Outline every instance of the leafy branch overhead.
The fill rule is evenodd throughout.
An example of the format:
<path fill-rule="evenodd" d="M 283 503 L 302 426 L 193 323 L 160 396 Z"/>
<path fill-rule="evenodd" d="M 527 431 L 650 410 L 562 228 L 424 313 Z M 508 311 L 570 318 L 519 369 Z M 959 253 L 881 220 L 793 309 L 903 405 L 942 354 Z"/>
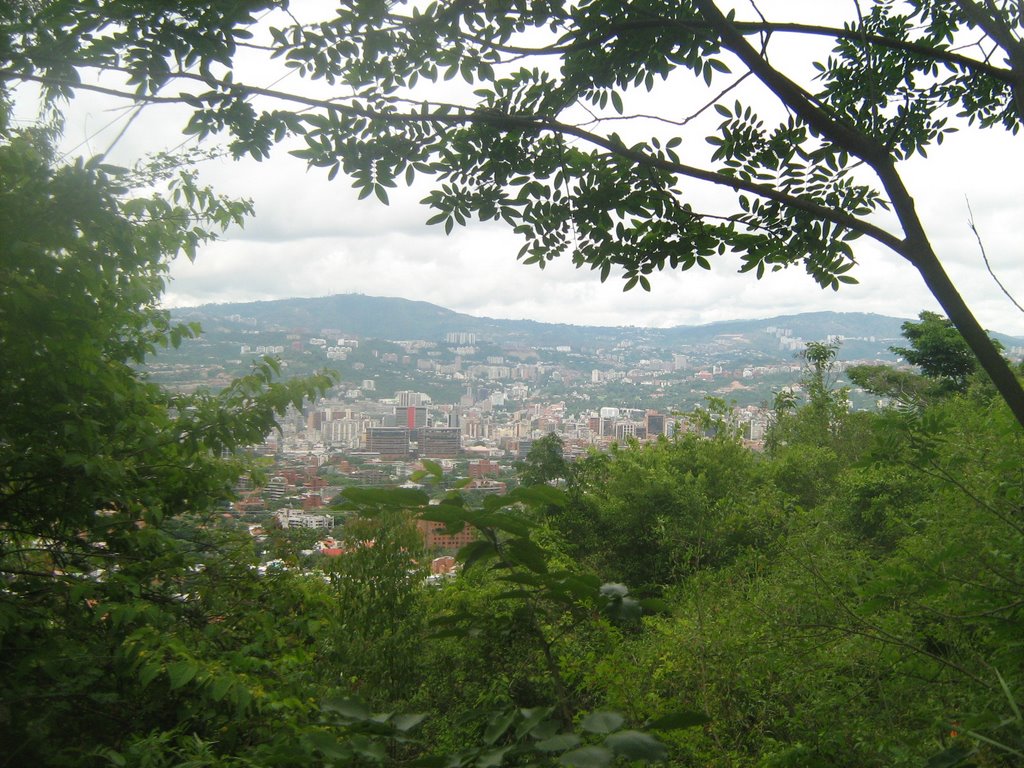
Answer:
<path fill-rule="evenodd" d="M 35 81 L 57 96 L 85 88 L 146 103 L 183 103 L 193 110 L 184 132 L 200 137 L 227 132 L 234 153 L 262 159 L 289 136 L 306 145 L 290 151 L 311 165 L 350 178 L 359 195 L 389 202 L 389 190 L 425 175 L 434 181 L 424 200 L 447 232 L 474 219 L 505 221 L 522 239 L 521 260 L 540 266 L 563 255 L 607 278 L 621 273 L 625 287 L 650 290 L 653 272 L 707 268 L 728 252 L 739 256 L 741 270 L 757 275 L 800 264 L 820 286 L 834 289 L 855 281 L 855 239 L 868 236 L 913 265 L 1024 426 L 1024 391 L 973 316 L 935 254 L 898 167 L 912 155 L 927 155 L 953 130 L 998 128 L 1017 133 L 1024 115 L 1024 45 L 1014 4 L 956 0 L 854 3 L 855 14 L 824 25 L 724 12 L 711 0 L 681 2 L 409 3 L 352 0 L 321 16 L 271 0 L 161 8 L 131 0 L 96 7 L 87 3 L 17 4 L 2 17 L 8 44 L 0 60 L 2 82 Z M 785 71 L 771 54 L 779 48 L 806 52 L 803 70 Z M 122 73 L 121 87 L 94 78 L 97 71 Z M 709 190 L 731 190 L 731 203 Z M 264 85 L 275 64 L 282 76 Z"/>

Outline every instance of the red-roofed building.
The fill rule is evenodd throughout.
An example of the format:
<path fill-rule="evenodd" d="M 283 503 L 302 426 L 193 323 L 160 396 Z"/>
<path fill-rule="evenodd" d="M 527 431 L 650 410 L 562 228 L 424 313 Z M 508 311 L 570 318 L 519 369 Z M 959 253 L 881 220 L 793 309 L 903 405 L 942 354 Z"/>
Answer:
<path fill-rule="evenodd" d="M 436 522 L 423 520 L 417 520 L 417 527 L 423 539 L 424 547 L 427 551 L 446 550 L 457 550 L 470 543 L 477 540 L 477 530 L 471 526 L 466 526 L 460 533 L 452 535 L 443 534 L 444 524 Z"/>

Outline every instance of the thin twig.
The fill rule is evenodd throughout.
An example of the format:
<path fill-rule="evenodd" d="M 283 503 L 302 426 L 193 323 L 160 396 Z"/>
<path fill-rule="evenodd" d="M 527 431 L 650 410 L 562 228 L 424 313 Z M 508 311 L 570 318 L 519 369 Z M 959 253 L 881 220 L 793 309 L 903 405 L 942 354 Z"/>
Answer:
<path fill-rule="evenodd" d="M 1014 305 L 1019 311 L 1024 312 L 1024 308 L 1010 293 L 995 274 L 989 261 L 982 239 L 975 223 L 969 200 L 965 195 L 965 200 L 967 205 L 969 214 L 968 225 L 975 236 L 987 271 L 1000 289 Z"/>

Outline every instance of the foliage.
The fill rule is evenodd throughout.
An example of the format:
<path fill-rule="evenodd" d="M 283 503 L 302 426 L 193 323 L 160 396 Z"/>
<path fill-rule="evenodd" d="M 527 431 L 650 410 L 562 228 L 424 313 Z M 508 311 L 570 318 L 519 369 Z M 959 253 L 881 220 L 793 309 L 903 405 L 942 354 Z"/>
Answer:
<path fill-rule="evenodd" d="M 807 350 L 806 405 L 779 398 L 778 444 L 763 457 L 747 452 L 711 404 L 702 432 L 592 455 L 570 467 L 564 491 L 542 482 L 472 504 L 457 491 L 443 491 L 440 466 L 424 462 L 430 490 L 346 488 L 348 554 L 325 572 L 258 571 L 249 540 L 221 529 L 211 511 L 228 496 L 239 465 L 221 455 L 263 438 L 276 416 L 330 381 L 277 382 L 271 360 L 218 394 L 167 394 L 132 367 L 159 346 L 176 344 L 196 331 L 171 325 L 157 304 L 167 260 L 246 211 L 178 175 L 166 196 L 132 193 L 127 175 L 96 162 L 57 167 L 44 136 L 4 130 L 0 149 L 0 343 L 4 411 L 0 415 L 0 736 L 9 764 L 224 765 L 415 764 L 486 768 L 523 763 L 603 768 L 615 761 L 663 761 L 723 766 L 997 765 L 1020 754 L 1022 555 L 1021 417 L 985 396 L 946 397 L 876 417 L 851 417 L 831 376 L 834 350 L 820 344 Z M 509 218 L 529 243 L 524 258 L 542 263 L 573 242 L 576 260 L 607 274 L 615 265 L 640 286 L 661 266 L 688 268 L 732 247 L 753 273 L 800 261 L 826 286 L 850 277 L 847 238 L 858 231 L 881 240 L 935 279 L 934 264 L 892 162 L 937 142 L 953 107 L 983 127 L 1019 125 L 1015 72 L 951 49 L 967 26 L 1011 49 L 1000 23 L 1020 23 L 970 2 L 913 4 L 907 17 L 879 2 L 855 26 L 812 30 L 835 40 L 813 99 L 793 88 L 743 41 L 781 26 L 721 16 L 713 4 L 427 5 L 406 18 L 384 3 L 345 4 L 336 22 L 279 31 L 270 45 L 298 70 L 356 86 L 353 100 L 305 101 L 306 112 L 258 112 L 268 91 L 227 79 L 226 70 L 263 3 L 170 6 L 117 2 L 3 6 L 3 78 L 38 78 L 56 90 L 74 88 L 81 66 L 132 69 L 139 95 L 158 100 L 168 79 L 196 82 L 194 130 L 234 130 L 238 148 L 263 157 L 274 140 L 305 129 L 307 160 L 352 174 L 363 192 L 383 198 L 402 170 L 436 174 L 442 183 L 428 199 L 449 228 L 473 216 Z M 683 165 L 679 136 L 631 143 L 597 131 L 650 81 L 684 69 L 715 82 L 728 50 L 793 111 L 770 133 L 747 107 L 719 101 L 710 170 Z M 454 531 L 476 529 L 453 583 L 428 588 L 412 565 L 412 516 Z M 404 106 L 401 89 L 414 77 L 438 78 L 438 67 L 484 85 L 474 107 Z M 686 175 L 746 191 L 724 220 L 687 209 L 675 182 Z M 884 199 L 852 170 L 861 161 L 876 172 L 904 230 L 898 244 L 862 217 Z M 516 69 L 512 57 L 559 56 L 561 68 Z M 959 306 L 951 316 L 977 354 L 978 338 Z M 556 38 L 546 50 L 516 49 L 547 30 Z M 570 122 L 580 103 L 596 110 L 594 126 Z"/>
<path fill-rule="evenodd" d="M 773 418 L 766 440 L 766 449 L 778 455 L 780 466 L 792 463 L 792 468 L 802 473 L 813 473 L 813 465 L 856 460 L 865 443 L 864 420 L 849 411 L 848 388 L 838 386 L 837 359 L 838 343 L 809 342 L 799 356 L 804 360 L 804 370 L 800 387 L 806 398 L 802 408 L 797 408 L 798 400 L 796 393 L 787 390 L 776 394 Z M 822 476 L 814 481 L 813 493 L 819 497 L 827 486 Z M 796 448 L 798 453 L 810 451 L 792 461 L 784 454 Z"/>
<path fill-rule="evenodd" d="M 535 441 L 530 448 L 525 459 L 517 468 L 517 472 L 520 482 L 525 485 L 537 485 L 565 479 L 568 472 L 568 466 L 563 454 L 563 441 L 556 433 L 551 433 Z"/>
<path fill-rule="evenodd" d="M 349 690 L 377 708 L 395 707 L 408 697 L 421 673 L 417 659 L 424 631 L 423 591 L 421 587 L 424 577 L 420 536 L 406 513 L 390 512 L 368 519 L 350 518 L 345 524 L 341 541 L 344 554 L 327 565 L 337 614 L 331 623 L 330 645 L 326 660 L 329 666 L 343 675 Z"/>
<path fill-rule="evenodd" d="M 0 642 L 3 651 L 1 735 L 11 761 L 34 764 L 81 765 L 94 745 L 117 751 L 151 732 L 169 735 L 178 726 L 233 749 L 251 745 L 250 734 L 231 724 L 268 690 L 256 673 L 275 644 L 293 639 L 299 657 L 306 641 L 284 617 L 308 596 L 292 594 L 287 612 L 267 603 L 263 623 L 249 624 L 257 608 L 224 604 L 228 594 L 247 580 L 250 561 L 244 549 L 203 532 L 213 520 L 182 516 L 208 513 L 229 497 L 241 465 L 220 455 L 263 438 L 286 408 L 327 388 L 329 377 L 275 383 L 276 365 L 268 360 L 218 394 L 173 395 L 146 381 L 134 368 L 156 350 L 194 336 L 198 327 L 173 325 L 158 303 L 170 257 L 193 248 L 248 212 L 249 204 L 223 200 L 197 185 L 189 171 L 169 175 L 160 167 L 130 173 L 95 162 L 57 166 L 44 131 L 4 132 L 0 145 L 0 237 L 5 253 L 0 265 L 0 388 L 5 406 L 0 416 Z M 142 178 L 151 186 L 170 181 L 166 195 L 134 193 L 129 184 Z M 301 682 L 284 660 L 287 696 Z"/>
<path fill-rule="evenodd" d="M 1020 661 L 1012 635 L 1020 629 L 1018 569 L 1010 552 L 1020 552 L 1020 443 L 1007 410 L 952 398 L 920 415 L 890 415 L 875 424 L 880 440 L 869 464 L 831 468 L 830 493 L 784 517 L 773 538 L 735 558 L 676 582 L 665 593 L 673 615 L 649 619 L 645 634 L 624 637 L 609 661 L 590 674 L 594 685 L 606 687 L 609 706 L 638 714 L 671 700 L 708 712 L 711 723 L 703 733 L 689 732 L 667 742 L 673 755 L 706 765 L 921 765 L 934 756 L 937 764 L 998 764 L 1019 749 L 1019 723 L 1010 694 L 1019 690 Z M 771 457 L 768 478 L 776 475 Z"/>
<path fill-rule="evenodd" d="M 710 440 L 686 433 L 672 440 L 663 439 L 642 448 L 636 445 L 614 448 L 607 457 L 596 455 L 578 461 L 577 489 L 570 508 L 552 518 L 552 524 L 568 541 L 576 544 L 571 553 L 591 564 L 603 577 L 659 591 L 665 585 L 677 583 L 700 569 L 719 567 L 750 547 L 765 546 L 773 536 L 773 506 L 782 502 L 774 491 L 760 492 L 759 484 L 764 480 L 756 458 L 732 435 L 723 430 Z"/>
<path fill-rule="evenodd" d="M 938 380 L 944 390 L 962 392 L 966 390 L 969 377 L 978 370 L 977 362 L 963 338 L 948 319 L 934 313 L 925 311 L 920 313 L 918 322 L 906 321 L 902 326 L 902 334 L 908 341 L 909 347 L 890 347 L 892 352 L 901 356 L 908 362 L 918 367 L 924 376 Z M 998 342 L 992 341 L 998 348 L 1002 348 Z"/>
<path fill-rule="evenodd" d="M 920 375 L 896 369 L 889 365 L 878 364 L 851 366 L 847 372 L 853 384 L 881 397 L 887 398 L 898 407 L 912 407 L 936 395 L 934 383 Z"/>
<path fill-rule="evenodd" d="M 622 584 L 602 584 L 597 577 L 558 567 L 551 553 L 536 541 L 541 510 L 564 506 L 566 499 L 560 491 L 544 485 L 518 488 L 506 496 L 486 496 L 480 508 L 468 508 L 459 492 L 448 492 L 433 506 L 423 491 L 345 489 L 345 507 L 358 510 L 361 516 L 382 519 L 411 508 L 421 520 L 442 524 L 445 533 L 457 533 L 472 525 L 480 537 L 458 552 L 462 570 L 456 583 L 430 601 L 441 610 L 431 616 L 433 642 L 419 657 L 432 660 L 434 678 L 422 685 L 420 697 L 442 714 L 455 688 L 476 703 L 451 717 L 436 741 L 452 750 L 446 760 L 455 765 L 497 765 L 518 755 L 559 755 L 560 765 L 599 768 L 608 765 L 616 755 L 642 761 L 661 761 L 668 756 L 660 741 L 639 729 L 623 729 L 626 719 L 616 713 L 589 712 L 579 720 L 579 696 L 570 689 L 562 664 L 567 648 L 555 638 L 580 622 L 593 623 L 596 614 L 605 621 L 635 623 L 645 610 L 659 610 L 660 602 L 633 598 Z M 669 729 L 692 727 L 704 721 L 701 715 L 689 713 L 645 726 Z M 440 466 L 429 461 L 416 479 L 439 483 L 443 480 Z M 373 582 L 394 581 L 396 575 L 381 567 L 362 577 Z M 465 743 L 482 728 L 482 744 L 467 749 Z M 385 622 L 402 620 L 393 605 Z M 402 682 L 415 686 L 415 675 L 407 675 Z M 449 639 L 458 641 L 449 651 L 442 642 Z M 479 677 L 479 663 L 485 663 L 486 677 Z M 449 741 L 454 730 L 463 740 Z M 572 729 L 577 720 L 581 733 Z"/>

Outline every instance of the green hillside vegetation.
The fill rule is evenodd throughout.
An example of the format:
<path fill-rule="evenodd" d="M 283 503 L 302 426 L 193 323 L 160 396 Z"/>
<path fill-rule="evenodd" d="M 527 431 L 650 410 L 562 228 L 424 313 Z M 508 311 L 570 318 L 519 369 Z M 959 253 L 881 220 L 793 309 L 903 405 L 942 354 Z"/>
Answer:
<path fill-rule="evenodd" d="M 429 4 L 408 13 L 382 2 L 343 3 L 336 22 L 277 30 L 266 48 L 311 74 L 362 88 L 359 99 L 304 103 L 300 112 L 256 112 L 253 87 L 234 83 L 233 56 L 259 15 L 280 3 L 30 2 L 0 3 L 0 573 L 0 766 L 491 768 L 608 768 L 643 763 L 737 768 L 906 766 L 1000 768 L 1024 763 L 1024 397 L 1020 377 L 969 313 L 939 265 L 895 164 L 940 142 L 948 118 L 1016 131 L 1023 116 L 1019 9 L 999 2 L 910 2 L 910 18 L 891 3 L 873 2 L 856 26 L 803 30 L 832 36 L 833 52 L 812 95 L 791 83 L 747 42 L 776 31 L 768 21 L 740 22 L 708 0 L 678 3 Z M 849 413 L 832 344 L 807 344 L 802 399 L 779 392 L 765 453 L 748 452 L 711 399 L 668 438 L 565 461 L 556 437 L 536 441 L 508 494 L 470 497 L 432 461 L 411 477 L 420 487 L 346 487 L 331 510 L 343 520 L 337 559 L 302 553 L 311 536 L 275 531 L 268 546 L 280 560 L 261 563 L 255 538 L 223 514 L 241 474 L 254 470 L 245 450 L 275 429 L 277 419 L 337 384 L 329 372 L 286 379 L 278 362 L 261 360 L 216 388 L 174 393 L 142 373 L 146 361 L 200 333 L 159 308 L 170 260 L 196 250 L 251 212 L 248 203 L 219 198 L 178 158 L 160 156 L 133 170 L 57 158 L 54 128 L 13 128 L 8 117 L 8 82 L 39 82 L 53 98 L 72 93 L 90 67 L 127 74 L 131 98 L 182 99 L 195 109 L 192 132 L 232 131 L 236 150 L 262 157 L 290 133 L 306 137 L 305 160 L 352 176 L 363 193 L 383 199 L 405 168 L 444 179 L 429 197 L 447 229 L 472 217 L 504 218 L 521 230 L 531 263 L 562 255 L 565 229 L 584 224 L 577 261 L 643 286 L 663 266 L 695 268 L 731 248 L 755 274 L 799 262 L 825 287 L 851 281 L 852 236 L 865 234 L 916 265 L 955 319 L 927 313 L 903 324 L 900 350 L 919 372 L 860 367 L 850 378 L 892 404 L 882 413 Z M 689 168 L 658 138 L 634 146 L 555 119 L 568 102 L 622 111 L 622 93 L 680 66 L 708 83 L 723 74 L 725 49 L 791 109 L 791 119 L 766 136 L 750 111 L 720 103 L 713 169 Z M 437 79 L 439 65 L 480 85 L 481 109 L 426 102 L 413 114 L 395 89 L 412 78 Z M 560 38 L 538 52 L 562 57 L 558 83 L 541 69 L 494 77 L 519 32 L 549 30 Z M 698 176 L 744 192 L 741 214 L 697 214 L 676 197 L 676 180 Z M 475 537 L 459 550 L 456 576 L 429 575 L 416 521 Z M 846 173 L 861 163 L 880 177 L 906 241 L 865 217 L 890 202 Z M 946 42 L 979 35 L 1004 53 L 980 60 Z M 561 162 L 574 194 L 562 196 L 535 179 Z M 619 195 L 627 214 L 613 227 L 606 201 Z M 188 81 L 199 91 L 172 97 L 168 83 Z M 590 144 L 591 153 L 559 141 L 568 134 Z"/>

